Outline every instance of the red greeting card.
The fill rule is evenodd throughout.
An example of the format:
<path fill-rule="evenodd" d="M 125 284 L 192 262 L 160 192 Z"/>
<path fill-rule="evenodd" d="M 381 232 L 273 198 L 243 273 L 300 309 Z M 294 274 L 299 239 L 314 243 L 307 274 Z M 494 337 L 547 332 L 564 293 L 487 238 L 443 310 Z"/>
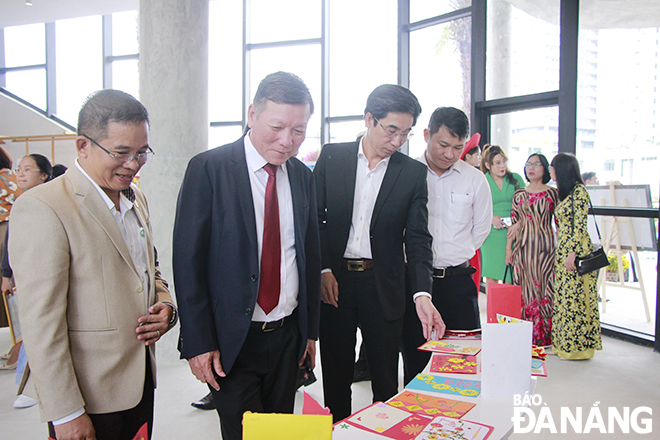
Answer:
<path fill-rule="evenodd" d="M 403 392 L 389 400 L 388 404 L 397 408 L 403 409 L 416 414 L 427 415 L 435 417 L 440 416 L 455 418 L 459 418 L 463 416 L 476 405 L 473 403 L 463 402 L 441 397 L 436 397 L 405 390 Z"/>
<path fill-rule="evenodd" d="M 476 374 L 478 366 L 476 356 L 472 355 L 464 355 L 434 354 L 432 358 L 430 370 L 433 373 L 446 373 L 469 374 Z"/>

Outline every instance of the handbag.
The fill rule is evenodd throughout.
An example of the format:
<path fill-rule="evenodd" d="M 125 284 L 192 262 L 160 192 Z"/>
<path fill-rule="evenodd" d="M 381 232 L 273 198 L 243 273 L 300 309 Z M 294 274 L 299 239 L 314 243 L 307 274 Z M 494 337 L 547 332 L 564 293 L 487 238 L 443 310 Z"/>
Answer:
<path fill-rule="evenodd" d="M 585 256 L 576 256 L 576 269 L 579 275 L 581 276 L 591 272 L 599 270 L 604 267 L 607 267 L 610 263 L 606 255 L 602 246 Z M 597 232 L 600 241 L 602 241 L 597 222 L 593 213 L 593 208 L 590 198 L 589 202 Z M 572 228 L 573 230 L 574 216 L 573 195 L 572 193 L 571 200 L 573 213 Z"/>

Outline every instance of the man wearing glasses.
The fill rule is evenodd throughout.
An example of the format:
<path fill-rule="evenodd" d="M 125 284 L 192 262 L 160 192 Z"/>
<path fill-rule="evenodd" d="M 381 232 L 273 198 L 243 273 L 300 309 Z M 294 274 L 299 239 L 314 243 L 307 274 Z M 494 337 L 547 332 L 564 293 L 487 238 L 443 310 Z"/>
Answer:
<path fill-rule="evenodd" d="M 103 90 L 91 94 L 79 112 L 76 161 L 62 177 L 37 187 L 22 195 L 12 209 L 12 224 L 9 240 L 9 252 L 19 294 L 19 313 L 31 374 L 39 399 L 42 420 L 49 423 L 49 436 L 58 439 L 132 439 L 146 422 L 149 438 L 152 430 L 155 377 L 155 343 L 176 323 L 176 311 L 164 280 L 160 276 L 145 196 L 132 181 L 140 169 L 154 154 L 148 144 L 148 115 L 144 106 L 128 94 L 113 90 Z"/>
<path fill-rule="evenodd" d="M 432 302 L 445 318 L 446 327 L 453 330 L 471 330 L 481 327 L 478 302 L 478 290 L 471 276 L 476 270 L 468 263 L 489 234 L 492 215 L 492 200 L 488 183 L 483 173 L 460 159 L 469 133 L 469 123 L 464 111 L 451 107 L 440 107 L 433 112 L 427 129 L 424 129 L 424 138 L 428 148 L 418 160 L 427 167 L 429 230 L 433 237 L 433 279 Z M 430 358 L 430 353 L 416 349 L 425 341 L 410 302 L 405 315 L 402 348 L 404 363 L 404 381 L 410 381 L 425 368 Z"/>
<path fill-rule="evenodd" d="M 409 265 L 409 283 L 415 295 L 415 305 L 425 336 L 429 338 L 434 331 L 438 339 L 444 332 L 444 322 L 430 300 L 432 266 L 431 236 L 428 231 L 426 167 L 398 151 L 411 135 L 421 108 L 417 99 L 408 89 L 395 85 L 380 85 L 369 95 L 364 114 L 366 134 L 356 142 L 324 145 L 314 171 L 316 184 L 322 257 L 322 293 L 320 342 L 325 402 L 337 422 L 351 414 L 351 388 L 355 358 L 356 328 L 360 326 L 371 376 L 374 401 L 386 401 L 398 392 L 398 355 L 405 308 L 407 303 L 405 265 Z"/>

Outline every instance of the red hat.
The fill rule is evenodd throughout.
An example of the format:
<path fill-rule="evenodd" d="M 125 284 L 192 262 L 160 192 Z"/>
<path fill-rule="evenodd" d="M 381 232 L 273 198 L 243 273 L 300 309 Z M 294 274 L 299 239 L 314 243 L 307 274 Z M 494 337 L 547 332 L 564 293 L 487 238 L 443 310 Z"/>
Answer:
<path fill-rule="evenodd" d="M 481 136 L 479 133 L 475 133 L 466 143 L 462 153 L 460 159 L 463 160 L 469 151 L 478 146 Z"/>

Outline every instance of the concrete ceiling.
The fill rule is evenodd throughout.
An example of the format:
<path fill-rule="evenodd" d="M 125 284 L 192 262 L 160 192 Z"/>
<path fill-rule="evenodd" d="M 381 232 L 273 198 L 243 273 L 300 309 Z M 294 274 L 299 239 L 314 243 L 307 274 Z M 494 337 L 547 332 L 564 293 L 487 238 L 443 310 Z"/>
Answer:
<path fill-rule="evenodd" d="M 0 0 L 0 28 L 19 25 L 46 22 L 51 22 L 62 19 L 96 15 L 102 15 L 129 10 L 138 10 L 139 0 L 31 0 L 33 6 L 26 6 L 26 0 Z"/>

